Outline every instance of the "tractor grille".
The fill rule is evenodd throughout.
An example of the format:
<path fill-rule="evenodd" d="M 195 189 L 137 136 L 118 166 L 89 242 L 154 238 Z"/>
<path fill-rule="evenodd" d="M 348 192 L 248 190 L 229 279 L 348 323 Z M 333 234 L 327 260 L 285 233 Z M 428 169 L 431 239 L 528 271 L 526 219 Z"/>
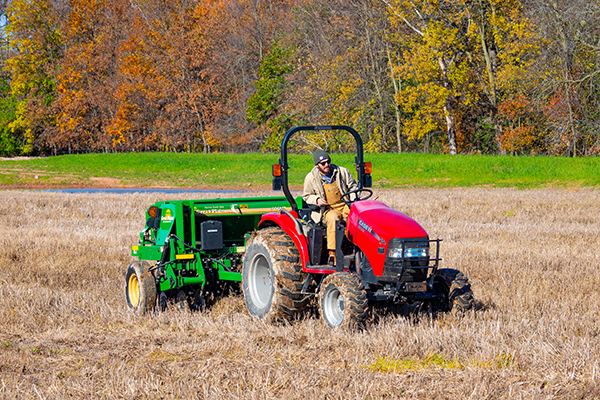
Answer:
<path fill-rule="evenodd" d="M 400 282 L 421 282 L 427 279 L 429 269 L 437 265 L 437 258 L 423 257 L 409 257 L 405 255 L 406 253 L 410 254 L 414 253 L 409 249 L 426 249 L 429 251 L 430 240 L 426 237 L 422 238 L 402 239 L 392 239 L 390 242 L 382 276 L 377 278 L 380 283 L 397 283 L 400 274 Z M 403 254 L 402 256 L 391 257 L 390 255 L 392 246 L 397 249 L 396 254 Z M 430 266 L 431 260 L 436 263 Z"/>
<path fill-rule="evenodd" d="M 398 276 L 402 271 L 401 282 L 411 282 L 422 281 L 427 278 L 428 268 L 412 268 L 414 267 L 425 266 L 429 265 L 427 261 L 396 261 L 394 262 L 386 262 L 384 268 L 382 276 L 377 278 L 379 282 L 386 283 L 396 283 L 398 280 Z"/>

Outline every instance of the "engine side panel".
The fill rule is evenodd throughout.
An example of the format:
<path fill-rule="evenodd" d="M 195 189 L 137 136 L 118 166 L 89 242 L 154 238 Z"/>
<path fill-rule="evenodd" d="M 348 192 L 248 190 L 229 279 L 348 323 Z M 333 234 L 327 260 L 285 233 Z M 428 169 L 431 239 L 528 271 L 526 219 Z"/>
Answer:
<path fill-rule="evenodd" d="M 426 237 L 427 233 L 417 222 L 408 216 L 380 202 L 379 201 L 356 201 L 352 206 L 347 225 L 347 237 L 362 250 L 369 261 L 376 276 L 382 276 L 386 256 L 390 239 L 396 238 L 407 238 Z"/>

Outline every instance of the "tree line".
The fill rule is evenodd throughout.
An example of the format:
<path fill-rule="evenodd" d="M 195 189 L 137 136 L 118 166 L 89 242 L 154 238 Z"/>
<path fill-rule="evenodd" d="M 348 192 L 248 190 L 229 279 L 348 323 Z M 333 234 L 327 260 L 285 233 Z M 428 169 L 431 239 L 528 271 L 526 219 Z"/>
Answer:
<path fill-rule="evenodd" d="M 594 0 L 53 0 L 0 0 L 0 153 L 5 156 L 140 151 L 215 152 L 275 151 L 287 129 L 299 124 L 349 124 L 362 133 L 366 152 L 394 152 L 415 151 L 447 153 L 538 154 L 573 156 L 597 155 L 600 151 L 600 2 Z M 329 150 L 345 150 L 348 143 L 334 132 L 299 138 L 297 151 L 318 145 Z"/>

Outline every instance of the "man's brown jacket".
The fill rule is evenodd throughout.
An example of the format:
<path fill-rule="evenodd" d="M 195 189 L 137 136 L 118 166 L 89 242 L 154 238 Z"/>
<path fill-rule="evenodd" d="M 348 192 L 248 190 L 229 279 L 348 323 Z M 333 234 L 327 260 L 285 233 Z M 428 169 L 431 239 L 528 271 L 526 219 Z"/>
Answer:
<path fill-rule="evenodd" d="M 303 198 L 306 203 L 310 205 L 317 205 L 317 199 L 319 198 L 326 199 L 320 172 L 316 165 L 305 177 L 304 184 Z M 337 184 L 342 194 L 346 193 L 352 190 L 359 189 L 354 179 L 348 169 L 332 164 L 331 163 L 332 177 Z M 320 209 L 313 212 L 311 216 L 314 221 L 317 222 L 321 219 Z"/>

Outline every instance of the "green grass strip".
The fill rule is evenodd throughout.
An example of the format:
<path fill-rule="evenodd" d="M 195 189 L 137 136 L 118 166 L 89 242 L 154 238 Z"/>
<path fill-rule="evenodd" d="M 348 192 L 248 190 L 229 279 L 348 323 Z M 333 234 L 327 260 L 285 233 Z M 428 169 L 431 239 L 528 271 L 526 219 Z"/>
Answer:
<path fill-rule="evenodd" d="M 116 154 L 98 154 L 70 155 L 22 160 L 9 159 L 0 161 L 0 186 L 97 186 L 101 184 L 111 186 L 125 185 L 149 187 L 189 187 L 204 188 L 217 187 L 239 189 L 271 186 L 271 165 L 278 162 L 279 154 L 192 154 L 170 153 L 120 153 Z M 367 154 L 364 159 L 373 163 L 373 187 L 378 188 L 397 188 L 416 187 L 439 188 L 488 186 L 526 188 L 549 187 L 592 187 L 600 185 L 600 158 L 520 157 L 472 155 L 453 156 L 410 153 L 397 154 Z M 290 185 L 300 189 L 305 175 L 312 166 L 312 157 L 308 155 L 290 155 Z M 353 170 L 354 154 L 332 154 L 333 162 Z"/>

